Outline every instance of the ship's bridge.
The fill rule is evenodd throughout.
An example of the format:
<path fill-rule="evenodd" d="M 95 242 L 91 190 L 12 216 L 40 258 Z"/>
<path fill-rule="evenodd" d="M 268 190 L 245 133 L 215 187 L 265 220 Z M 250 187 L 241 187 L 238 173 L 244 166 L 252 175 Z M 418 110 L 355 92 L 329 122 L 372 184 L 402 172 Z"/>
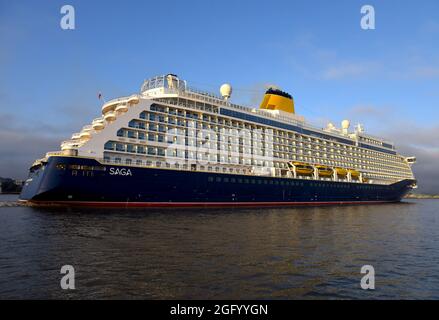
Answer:
<path fill-rule="evenodd" d="M 220 96 L 188 86 L 186 81 L 179 79 L 175 74 L 169 74 L 155 77 L 144 81 L 144 82 L 141 88 L 141 95 L 146 98 L 152 99 L 169 98 L 176 98 L 178 97 L 215 105 L 229 109 L 233 109 L 263 116 L 299 125 L 304 125 L 305 118 L 294 113 L 294 107 L 292 107 L 292 112 L 285 112 L 284 110 L 276 108 L 268 108 L 264 107 L 260 108 L 249 107 L 231 103 L 229 99 L 230 93 L 225 96 Z M 222 87 L 230 85 L 226 84 Z"/>
<path fill-rule="evenodd" d="M 187 87 L 186 81 L 179 79 L 176 75 L 172 74 L 157 76 L 151 79 L 145 80 L 141 88 L 141 94 L 148 96 L 153 96 L 167 94 L 177 94 L 186 91 Z"/>
<path fill-rule="evenodd" d="M 144 81 L 144 82 L 141 88 L 141 95 L 148 98 L 177 97 L 184 97 L 197 100 L 201 100 L 207 102 L 237 107 L 238 106 L 228 102 L 218 95 L 217 95 L 188 86 L 186 81 L 179 79 L 175 74 L 169 74 L 155 77 Z"/>

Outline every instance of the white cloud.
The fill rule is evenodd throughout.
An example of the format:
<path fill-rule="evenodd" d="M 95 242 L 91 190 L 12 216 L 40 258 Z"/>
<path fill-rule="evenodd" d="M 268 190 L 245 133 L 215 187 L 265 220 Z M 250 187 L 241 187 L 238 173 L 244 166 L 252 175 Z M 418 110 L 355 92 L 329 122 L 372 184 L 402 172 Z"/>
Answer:
<path fill-rule="evenodd" d="M 389 106 L 382 106 L 363 104 L 365 105 L 358 105 L 351 108 L 347 113 L 349 117 L 353 118 L 358 121 L 363 120 L 366 118 L 372 118 L 373 120 L 377 120 L 382 121 L 382 119 L 394 112 L 394 108 Z"/>
<path fill-rule="evenodd" d="M 371 63 L 353 63 L 347 62 L 349 63 L 339 63 L 328 67 L 321 72 L 321 77 L 325 80 L 336 80 L 350 78 L 361 78 L 370 75 L 377 68 Z"/>
<path fill-rule="evenodd" d="M 417 78 L 435 78 L 439 77 L 439 66 L 425 66 L 421 67 L 415 67 L 412 72 L 412 75 Z"/>
<path fill-rule="evenodd" d="M 285 61 L 296 73 L 300 73 L 304 77 L 312 79 L 330 81 L 362 79 L 366 77 L 370 79 L 399 81 L 400 80 L 406 81 L 439 78 L 439 58 L 435 53 L 421 46 L 408 46 L 404 48 L 399 47 L 383 48 L 382 54 L 373 58 L 363 58 L 342 52 L 338 51 L 334 48 L 322 47 L 318 45 L 318 39 L 310 34 L 306 34 L 298 37 L 291 45 L 280 46 L 282 52 L 285 52 Z M 429 32 L 433 32 L 439 25 L 437 21 L 431 21 L 422 27 Z"/>
<path fill-rule="evenodd" d="M 387 116 L 383 116 L 379 115 L 381 108 L 371 108 L 377 112 L 376 117 L 377 126 L 382 130 L 376 131 L 376 136 L 385 137 L 395 142 L 398 152 L 405 156 L 416 156 L 418 162 L 412 167 L 419 184 L 419 192 L 439 194 L 439 172 L 437 169 L 437 165 L 439 157 L 439 140 L 436 138 L 439 137 L 439 125 L 427 126 L 419 126 L 410 121 L 404 121 L 396 117 L 392 117 L 390 111 Z"/>
<path fill-rule="evenodd" d="M 32 162 L 36 159 L 44 156 L 46 152 L 51 151 L 58 150 L 61 141 L 69 137 L 70 133 L 68 132 L 69 128 L 52 126 L 38 121 L 24 121 L 19 117 L 9 114 L 0 114 L 0 177 L 23 178 L 27 175 L 27 170 Z"/>
<path fill-rule="evenodd" d="M 439 33 L 439 21 L 429 19 L 429 20 L 424 21 L 424 23 L 420 26 L 419 30 L 421 34 L 426 34 L 430 35 L 432 34 Z"/>

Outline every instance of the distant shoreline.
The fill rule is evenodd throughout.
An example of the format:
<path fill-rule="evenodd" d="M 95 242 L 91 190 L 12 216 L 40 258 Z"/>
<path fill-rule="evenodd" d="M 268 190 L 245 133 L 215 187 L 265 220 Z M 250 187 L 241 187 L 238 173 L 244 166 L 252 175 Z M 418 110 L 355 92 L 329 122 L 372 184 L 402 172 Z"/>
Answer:
<path fill-rule="evenodd" d="M 439 195 L 433 195 L 415 194 L 410 194 L 406 196 L 405 195 L 405 199 L 435 199 L 439 200 Z"/>

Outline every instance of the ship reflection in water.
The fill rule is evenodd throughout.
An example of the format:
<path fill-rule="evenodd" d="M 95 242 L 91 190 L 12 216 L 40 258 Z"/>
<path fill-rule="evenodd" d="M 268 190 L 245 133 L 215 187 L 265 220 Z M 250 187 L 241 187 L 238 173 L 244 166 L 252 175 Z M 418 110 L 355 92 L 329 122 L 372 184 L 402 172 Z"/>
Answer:
<path fill-rule="evenodd" d="M 434 200 L 411 201 L 405 203 L 368 206 L 262 209 L 187 209 L 183 210 L 105 209 L 50 209 L 4 206 L 0 208 L 0 298 L 83 298 L 210 299 L 352 299 L 439 298 L 439 221 L 436 216 L 439 206 L 439 202 Z M 60 289 L 60 268 L 65 264 L 74 265 L 76 274 L 76 290 L 64 291 Z M 362 265 L 373 265 L 376 273 L 375 291 L 361 290 Z"/>

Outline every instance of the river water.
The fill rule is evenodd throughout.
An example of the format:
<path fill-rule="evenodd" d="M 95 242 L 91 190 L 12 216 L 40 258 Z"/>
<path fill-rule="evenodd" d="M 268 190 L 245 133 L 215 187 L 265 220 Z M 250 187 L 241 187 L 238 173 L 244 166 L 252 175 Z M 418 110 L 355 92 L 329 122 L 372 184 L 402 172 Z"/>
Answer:
<path fill-rule="evenodd" d="M 116 299 L 345 299 L 439 299 L 439 200 L 407 200 L 399 204 L 361 206 L 264 209 L 41 209 L 19 206 L 16 202 L 16 196 L 0 195 L 0 299 Z M 59 283 L 63 275 L 59 272 L 64 264 L 73 266 L 75 273 L 75 290 L 62 290 Z M 361 289 L 361 268 L 365 265 L 373 266 L 375 273 L 375 290 Z"/>

